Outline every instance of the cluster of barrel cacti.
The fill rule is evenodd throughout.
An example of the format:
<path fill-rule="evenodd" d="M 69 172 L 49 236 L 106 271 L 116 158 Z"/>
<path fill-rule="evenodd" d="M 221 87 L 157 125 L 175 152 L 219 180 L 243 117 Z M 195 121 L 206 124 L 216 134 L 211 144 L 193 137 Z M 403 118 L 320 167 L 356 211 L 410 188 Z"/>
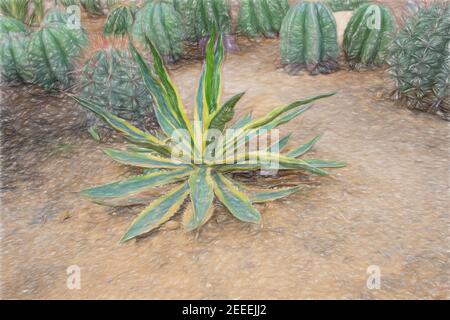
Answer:
<path fill-rule="evenodd" d="M 433 4 L 427 7 L 421 7 L 418 12 L 407 20 L 394 42 L 392 52 L 389 60 L 391 73 L 396 82 L 396 97 L 405 101 L 408 107 L 417 110 L 438 113 L 445 119 L 450 120 L 450 99 L 449 94 L 450 76 L 450 3 L 445 1 Z"/>
<path fill-rule="evenodd" d="M 44 19 L 40 27 L 35 32 L 30 32 L 20 21 L 7 17 L 0 17 L 0 23 L 2 31 L 1 47 L 2 55 L 1 63 L 2 81 L 7 82 L 32 82 L 40 85 L 47 90 L 58 88 L 68 88 L 74 80 L 73 73 L 82 48 L 87 45 L 87 36 L 84 30 L 80 28 L 71 28 L 67 23 L 67 17 L 65 13 L 57 10 L 50 10 Z"/>
<path fill-rule="evenodd" d="M 152 101 L 150 96 L 148 95 L 140 73 L 126 46 L 114 44 L 112 45 L 107 42 L 98 48 L 84 64 L 80 77 L 80 96 L 85 99 L 92 101 L 106 110 L 137 125 L 143 125 L 145 119 L 152 115 Z"/>

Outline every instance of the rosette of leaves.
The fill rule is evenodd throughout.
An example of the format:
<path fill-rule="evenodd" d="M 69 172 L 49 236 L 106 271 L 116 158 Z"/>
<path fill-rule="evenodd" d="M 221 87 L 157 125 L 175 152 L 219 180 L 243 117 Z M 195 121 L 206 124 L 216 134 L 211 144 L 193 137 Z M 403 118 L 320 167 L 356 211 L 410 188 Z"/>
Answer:
<path fill-rule="evenodd" d="M 408 108 L 440 114 L 445 119 L 450 120 L 449 76 L 450 72 L 450 5 L 448 1 L 434 3 L 429 6 L 421 7 L 417 13 L 409 18 L 393 42 L 391 53 L 388 61 L 390 65 L 390 72 L 396 83 L 396 98 L 405 102 Z"/>
<path fill-rule="evenodd" d="M 0 32 L 1 36 L 0 41 L 0 67 L 1 81 L 8 83 L 17 83 L 28 82 L 32 79 L 32 75 L 27 55 L 27 49 L 30 38 L 30 35 L 25 25 L 16 19 L 2 16 L 0 18 Z"/>
<path fill-rule="evenodd" d="M 80 3 L 83 8 L 89 16 L 100 16 L 104 15 L 103 9 L 100 0 L 80 0 Z"/>
<path fill-rule="evenodd" d="M 206 49 L 206 58 L 200 78 L 194 111 L 194 124 L 189 121 L 178 92 L 170 78 L 154 45 L 147 39 L 147 47 L 151 50 L 153 59 L 150 67 L 134 46 L 130 44 L 130 49 L 140 70 L 146 86 L 155 103 L 155 112 L 162 131 L 158 136 L 139 130 L 126 121 L 106 111 L 95 103 L 78 97 L 73 97 L 83 107 L 95 113 L 136 146 L 125 150 L 107 149 L 105 153 L 120 163 L 150 170 L 142 175 L 130 177 L 124 180 L 85 190 L 81 193 L 97 203 L 115 205 L 127 205 L 147 203 L 149 199 L 140 195 L 144 192 L 167 186 L 168 190 L 164 195 L 150 202 L 134 221 L 121 240 L 126 241 L 154 230 L 170 219 L 182 206 L 186 199 L 190 200 L 183 218 L 183 224 L 187 230 L 195 230 L 205 224 L 213 215 L 215 199 L 222 203 L 234 217 L 244 222 L 261 223 L 261 214 L 253 204 L 282 198 L 300 190 L 301 186 L 279 189 L 253 190 L 232 178 L 231 173 L 238 171 L 256 171 L 267 166 L 267 161 L 276 160 L 281 170 L 302 170 L 322 176 L 329 174 L 323 168 L 334 168 L 344 166 L 341 162 L 298 158 L 311 149 L 317 138 L 310 141 L 285 153 L 281 153 L 265 148 L 257 152 L 242 150 L 241 146 L 251 139 L 255 138 L 265 130 L 270 130 L 295 118 L 310 108 L 312 102 L 334 94 L 325 94 L 291 103 L 276 108 L 263 117 L 256 119 L 245 116 L 229 127 L 237 130 L 230 137 L 211 152 L 211 128 L 223 133 L 233 116 L 235 106 L 244 93 L 239 93 L 229 99 L 222 104 L 220 100 L 221 82 L 221 69 L 224 56 L 224 48 L 221 37 L 217 41 L 213 30 Z M 233 161 L 223 161 L 220 155 L 234 155 Z M 284 137 L 280 144 L 285 145 L 288 138 Z"/>
<path fill-rule="evenodd" d="M 390 45 L 395 31 L 395 20 L 389 10 L 382 5 L 364 4 L 356 10 L 348 23 L 344 35 L 343 47 L 347 59 L 351 67 L 360 68 L 371 66 L 379 66 L 385 63 L 385 60 L 388 54 Z"/>
<path fill-rule="evenodd" d="M 109 45 L 105 48 L 100 48 L 96 50 L 83 66 L 80 78 L 80 96 L 84 99 L 92 101 L 109 112 L 124 119 L 128 120 L 135 124 L 140 124 L 147 118 L 153 115 L 152 110 L 152 103 L 151 96 L 148 95 L 140 73 L 131 55 L 127 49 L 121 48 L 116 48 Z"/>
<path fill-rule="evenodd" d="M 123 3 L 121 4 L 117 4 L 113 6 L 108 14 L 103 30 L 103 34 L 106 35 L 122 36 L 130 33 L 134 20 L 137 10 L 137 6 L 133 3 Z"/>
<path fill-rule="evenodd" d="M 330 73 L 336 70 L 338 66 L 337 61 L 339 54 L 339 47 L 337 41 L 337 35 L 336 22 L 332 12 L 327 6 L 317 2 L 303 2 L 290 8 L 283 21 L 280 33 L 280 50 L 282 63 L 287 66 L 289 73 L 295 73 L 303 69 L 307 69 L 313 75 L 320 73 Z"/>
<path fill-rule="evenodd" d="M 82 49 L 87 45 L 87 36 L 83 29 L 72 29 L 66 23 L 56 22 L 49 22 L 42 25 L 37 31 L 33 33 L 28 48 L 28 58 L 33 70 L 34 82 L 42 86 L 46 90 L 57 89 L 65 89 L 69 87 L 74 79 L 73 74 Z"/>
<path fill-rule="evenodd" d="M 154 43 L 158 50 L 164 58 L 165 61 L 171 63 L 176 61 L 180 58 L 183 51 L 182 40 L 182 27 L 181 18 L 179 14 L 174 8 L 171 2 L 160 0 L 154 0 L 146 3 L 144 7 L 137 12 L 134 23 L 132 33 L 134 39 L 145 44 L 145 38 L 149 38 Z"/>
<path fill-rule="evenodd" d="M 336 12 L 341 11 L 348 11 L 357 9 L 360 5 L 371 2 L 368 0 L 324 0 L 324 4 L 328 5 L 332 11 Z"/>
<path fill-rule="evenodd" d="M 283 19 L 289 9 L 289 5 L 287 0 L 241 0 L 240 5 L 238 19 L 238 28 L 239 32 L 249 37 L 258 37 L 262 36 L 267 37 L 274 37 L 279 33 Z"/>

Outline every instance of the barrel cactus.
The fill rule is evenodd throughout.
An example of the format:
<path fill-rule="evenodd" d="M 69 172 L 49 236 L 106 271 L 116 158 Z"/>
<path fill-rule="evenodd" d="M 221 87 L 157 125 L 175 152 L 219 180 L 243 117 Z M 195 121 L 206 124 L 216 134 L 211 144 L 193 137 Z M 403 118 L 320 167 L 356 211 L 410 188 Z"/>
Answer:
<path fill-rule="evenodd" d="M 32 76 L 31 71 L 27 57 L 27 49 L 30 38 L 30 35 L 25 25 L 15 19 L 2 16 L 0 18 L 0 68 L 1 80 L 2 82 L 13 83 L 27 82 L 31 80 Z"/>
<path fill-rule="evenodd" d="M 121 4 L 117 4 L 111 8 L 111 10 L 108 14 L 103 30 L 103 35 L 108 35 L 121 36 L 129 34 L 134 21 L 135 16 L 137 9 L 136 5 L 132 3 L 123 3 Z"/>
<path fill-rule="evenodd" d="M 281 58 L 283 65 L 287 66 L 289 73 L 295 73 L 304 68 L 314 75 L 320 73 L 330 73 L 336 70 L 338 65 L 337 61 L 339 54 L 339 49 L 337 41 L 337 37 L 336 22 L 332 12 L 327 6 L 320 3 L 304 2 L 290 8 L 282 23 L 280 34 L 281 38 L 280 45 Z"/>
<path fill-rule="evenodd" d="M 25 24 L 18 20 L 17 19 L 5 16 L 0 16 L 0 33 L 1 35 L 9 33 L 24 33 L 28 32 L 28 29 Z"/>
<path fill-rule="evenodd" d="M 133 38 L 144 44 L 147 38 L 153 42 L 156 46 L 166 62 L 174 62 L 180 58 L 183 51 L 182 42 L 182 27 L 181 18 L 179 14 L 174 8 L 171 2 L 160 0 L 146 2 L 146 5 L 137 12 L 132 32 Z"/>
<path fill-rule="evenodd" d="M 390 71 L 396 83 L 396 98 L 405 101 L 407 106 L 412 109 L 437 113 L 446 119 L 450 120 L 449 76 L 450 72 L 450 2 L 438 2 L 426 7 L 422 7 L 415 15 L 408 18 L 405 25 L 399 33 L 393 44 L 392 52 L 389 59 Z"/>
<path fill-rule="evenodd" d="M 103 9 L 100 0 L 80 0 L 80 3 L 83 8 L 89 16 L 100 16 L 104 15 Z"/>
<path fill-rule="evenodd" d="M 44 23 L 40 29 L 33 34 L 28 47 L 28 57 L 33 70 L 34 78 L 35 82 L 47 90 L 59 88 L 66 88 L 71 85 L 73 78 L 73 73 L 82 48 L 87 45 L 87 35 L 80 29 L 70 29 L 67 24 L 57 22 L 52 22 L 48 23 Z"/>
<path fill-rule="evenodd" d="M 238 19 L 238 28 L 240 32 L 250 37 L 259 37 L 257 36 L 273 37 L 277 35 L 281 27 L 281 23 L 289 8 L 288 0 L 241 0 Z"/>
<path fill-rule="evenodd" d="M 78 0 L 57 0 L 57 4 L 64 7 L 68 7 L 74 5 L 80 5 L 80 1 Z"/>
<path fill-rule="evenodd" d="M 124 48 L 117 48 L 107 45 L 106 47 L 97 49 L 89 59 L 85 63 L 82 69 L 80 80 L 80 96 L 85 99 L 91 100 L 109 112 L 128 120 L 138 125 L 146 122 L 145 119 L 152 115 L 152 101 L 147 92 L 141 76 L 137 67 L 128 50 Z"/>
<path fill-rule="evenodd" d="M 173 0 L 176 9 L 177 7 L 182 16 L 185 26 L 185 37 L 189 40 L 198 41 L 199 45 L 199 49 L 204 55 L 205 51 L 205 46 L 209 37 L 213 24 L 216 29 L 223 37 L 226 50 L 231 51 L 236 51 L 237 47 L 235 39 L 231 34 L 231 7 L 228 0 Z"/>
<path fill-rule="evenodd" d="M 324 0 L 324 4 L 328 5 L 333 12 L 344 11 L 354 10 L 358 8 L 360 5 L 371 2 L 368 0 Z"/>
<path fill-rule="evenodd" d="M 394 18 L 388 9 L 381 5 L 368 4 L 364 4 L 357 9 L 351 18 L 345 30 L 343 46 L 346 57 L 349 62 L 350 66 L 358 69 L 363 67 L 383 65 L 388 54 L 390 44 L 395 31 L 395 22 Z"/>

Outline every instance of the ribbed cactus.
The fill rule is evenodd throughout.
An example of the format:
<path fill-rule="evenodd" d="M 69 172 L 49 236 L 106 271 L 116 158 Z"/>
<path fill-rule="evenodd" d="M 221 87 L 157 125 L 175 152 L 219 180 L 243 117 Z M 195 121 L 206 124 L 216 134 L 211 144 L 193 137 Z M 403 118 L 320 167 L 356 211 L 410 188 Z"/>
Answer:
<path fill-rule="evenodd" d="M 325 73 L 330 73 L 337 69 L 337 59 L 339 55 L 339 49 L 337 41 L 337 37 L 336 22 L 332 12 L 327 6 L 320 3 L 304 2 L 290 8 L 283 21 L 280 33 L 281 38 L 280 45 L 281 60 L 283 64 L 288 66 L 288 72 L 293 73 L 305 68 L 312 74 Z"/>
<path fill-rule="evenodd" d="M 93 101 L 110 112 L 122 118 L 138 123 L 142 123 L 148 116 L 152 114 L 152 102 L 150 96 L 147 92 L 141 76 L 130 53 L 125 49 L 108 46 L 105 48 L 101 48 L 95 51 L 91 57 L 87 60 L 82 70 L 80 81 L 81 92 L 80 96 L 88 100 Z"/>
<path fill-rule="evenodd" d="M 223 35 L 230 34 L 231 28 L 230 5 L 228 0 L 187 0 L 187 9 L 185 13 L 187 15 L 192 19 L 195 32 L 197 39 L 209 36 L 213 24 L 216 24 L 217 31 Z"/>
<path fill-rule="evenodd" d="M 371 66 L 378 66 L 384 64 L 386 59 L 395 29 L 395 22 L 394 18 L 388 9 L 381 5 L 368 4 L 364 4 L 357 9 L 349 21 L 344 34 L 343 49 L 351 67 L 359 68 Z"/>
<path fill-rule="evenodd" d="M 57 0 L 58 5 L 60 5 L 64 7 L 67 7 L 73 5 L 80 5 L 80 1 L 78 0 Z"/>
<path fill-rule="evenodd" d="M 18 20 L 17 19 L 5 16 L 0 16 L 0 34 L 15 33 L 24 33 L 28 32 L 28 30 L 25 24 Z"/>
<path fill-rule="evenodd" d="M 80 3 L 83 8 L 89 16 L 100 16 L 104 15 L 104 14 L 100 0 L 80 0 Z"/>
<path fill-rule="evenodd" d="M 179 59 L 183 51 L 182 42 L 182 27 L 181 18 L 179 14 L 174 8 L 171 2 L 160 0 L 146 2 L 146 5 L 137 12 L 132 32 L 133 38 L 145 44 L 145 37 L 148 37 L 155 45 L 160 53 L 164 58 L 166 62 L 174 62 Z"/>
<path fill-rule="evenodd" d="M 66 23 L 53 22 L 49 23 L 44 23 L 42 27 L 33 34 L 28 47 L 28 58 L 33 69 L 34 81 L 48 90 L 56 88 L 67 88 L 71 83 L 73 79 L 73 72 L 82 48 L 87 44 L 87 35 L 80 29 L 70 29 Z"/>
<path fill-rule="evenodd" d="M 0 0 L 0 11 L 2 15 L 14 18 L 26 24 L 30 25 L 41 22 L 44 15 L 44 7 L 43 0 Z"/>
<path fill-rule="evenodd" d="M 32 77 L 27 56 L 27 47 L 29 42 L 30 36 L 28 31 L 24 24 L 17 20 L 12 18 L 1 16 L 0 19 L 0 68 L 1 82 L 15 83 L 20 82 L 26 82 L 30 81 Z"/>
<path fill-rule="evenodd" d="M 259 36 L 272 37 L 276 36 L 280 30 L 282 21 L 284 17 L 289 9 L 289 5 L 287 0 L 241 0 L 238 19 L 238 30 L 243 34 L 250 37 L 257 37 Z"/>
<path fill-rule="evenodd" d="M 403 28 L 399 33 L 393 44 L 393 48 L 389 59 L 390 71 L 396 82 L 396 97 L 404 101 L 409 108 L 437 113 L 446 119 L 450 120 L 449 76 L 450 72 L 450 3 L 447 1 L 420 8 L 416 15 L 410 17 Z"/>
<path fill-rule="evenodd" d="M 117 4 L 113 6 L 108 14 L 103 30 L 103 35 L 110 35 L 119 36 L 129 34 L 131 30 L 137 10 L 136 4 L 130 3 L 123 3 L 121 4 Z"/>
<path fill-rule="evenodd" d="M 324 4 L 328 5 L 332 11 L 336 12 L 341 11 L 346 11 L 353 10 L 357 9 L 360 5 L 371 2 L 369 1 L 371 0 L 324 0 Z"/>

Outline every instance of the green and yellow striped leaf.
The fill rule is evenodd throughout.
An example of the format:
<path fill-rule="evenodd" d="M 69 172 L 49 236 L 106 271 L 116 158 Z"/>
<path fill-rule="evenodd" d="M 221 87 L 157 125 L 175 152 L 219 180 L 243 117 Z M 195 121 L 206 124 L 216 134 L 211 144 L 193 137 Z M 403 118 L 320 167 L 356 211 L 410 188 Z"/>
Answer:
<path fill-rule="evenodd" d="M 333 161 L 314 159 L 302 159 L 308 164 L 317 168 L 341 168 L 346 166 L 346 163 L 344 162 L 337 161 Z"/>
<path fill-rule="evenodd" d="M 149 148 L 163 155 L 170 155 L 172 150 L 161 141 L 155 137 L 135 127 L 128 122 L 108 112 L 102 108 L 87 100 L 71 95 L 72 98 L 76 101 L 83 107 L 95 113 L 99 116 L 113 128 L 117 131 L 123 135 L 128 139 L 133 142 L 146 145 Z"/>
<path fill-rule="evenodd" d="M 215 183 L 214 187 L 214 191 L 217 197 L 232 214 L 238 219 L 242 221 L 247 222 L 257 223 L 261 221 L 261 216 L 257 209 L 253 207 L 252 203 L 246 194 L 238 190 L 238 188 L 229 180 L 225 176 L 218 172 L 214 172 L 212 176 Z"/>
<path fill-rule="evenodd" d="M 188 182 L 189 184 L 192 209 L 184 216 L 184 224 L 186 229 L 190 231 L 195 229 L 206 223 L 212 215 L 214 210 L 213 202 L 214 196 L 214 183 L 211 177 L 211 168 L 200 167 L 191 175 Z"/>
<path fill-rule="evenodd" d="M 154 168 L 175 169 L 184 168 L 182 167 L 192 168 L 191 164 L 182 163 L 181 161 L 171 159 L 140 152 L 130 152 L 112 149 L 105 149 L 104 152 L 113 159 L 118 162 L 123 164 L 128 165 L 144 168 Z"/>
<path fill-rule="evenodd" d="M 308 152 L 310 150 L 311 150 L 314 145 L 320 140 L 321 136 L 320 134 L 309 141 L 305 144 L 288 152 L 287 155 L 288 156 L 294 158 L 300 157 L 301 156 Z"/>
<path fill-rule="evenodd" d="M 336 94 L 336 92 L 332 93 L 328 93 L 305 99 L 296 101 L 288 105 L 278 107 L 274 109 L 265 116 L 252 122 L 245 126 L 246 129 L 252 129 L 259 128 L 265 125 L 274 120 L 278 117 L 284 113 L 294 109 L 300 106 L 309 104 L 317 100 L 325 98 L 332 96 Z"/>
<path fill-rule="evenodd" d="M 127 179 L 104 185 L 88 189 L 82 191 L 81 194 L 87 197 L 101 200 L 111 198 L 122 197 L 140 193 L 155 187 L 164 185 L 185 179 L 193 171 L 189 168 L 180 169 L 171 171 L 162 171 L 138 176 L 134 176 Z"/>
<path fill-rule="evenodd" d="M 121 240 L 122 243 L 133 238 L 151 231 L 167 221 L 177 212 L 189 193 L 189 186 L 187 182 L 185 182 L 170 191 L 169 193 L 153 201 L 149 206 L 144 209 L 134 221 Z"/>
<path fill-rule="evenodd" d="M 225 102 L 223 106 L 214 113 L 211 117 L 209 128 L 212 129 L 216 129 L 222 131 L 224 130 L 225 126 L 233 117 L 235 112 L 234 109 L 237 103 L 246 92 L 243 92 L 235 95 Z"/>

